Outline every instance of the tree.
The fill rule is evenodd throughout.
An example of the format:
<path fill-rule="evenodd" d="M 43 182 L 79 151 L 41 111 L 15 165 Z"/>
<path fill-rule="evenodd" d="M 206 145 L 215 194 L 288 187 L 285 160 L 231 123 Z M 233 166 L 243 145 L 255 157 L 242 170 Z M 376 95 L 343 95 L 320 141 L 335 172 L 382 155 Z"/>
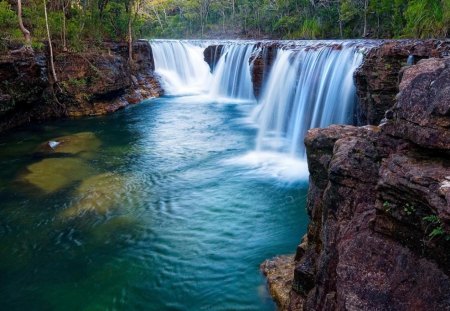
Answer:
<path fill-rule="evenodd" d="M 43 1 L 44 7 L 44 12 L 46 27 L 47 32 L 48 40 L 50 55 L 50 62 L 52 71 L 52 75 L 55 83 L 59 81 L 58 80 L 56 74 L 54 63 L 53 53 L 53 49 L 52 44 L 50 30 L 48 21 L 47 6 L 46 0 Z"/>
<path fill-rule="evenodd" d="M 19 25 L 19 27 L 25 39 L 25 42 L 26 46 L 31 46 L 31 35 L 29 30 L 25 28 L 22 18 L 22 2 L 21 0 L 17 0 L 17 10 Z"/>

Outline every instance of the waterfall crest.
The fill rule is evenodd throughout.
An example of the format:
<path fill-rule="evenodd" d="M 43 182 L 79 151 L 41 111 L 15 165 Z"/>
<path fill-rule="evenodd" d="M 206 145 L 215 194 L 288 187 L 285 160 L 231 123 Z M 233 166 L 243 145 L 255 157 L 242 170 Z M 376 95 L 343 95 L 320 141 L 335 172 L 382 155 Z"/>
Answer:
<path fill-rule="evenodd" d="M 254 109 L 253 117 L 259 128 L 256 144 L 256 151 L 267 151 L 285 153 L 294 157 L 305 158 L 305 151 L 303 139 L 308 129 L 327 126 L 333 124 L 351 124 L 356 100 L 353 73 L 362 61 L 363 55 L 352 43 L 343 43 L 338 46 L 331 44 L 301 47 L 297 50 L 280 50 L 264 88 L 259 106 Z"/>
<path fill-rule="evenodd" d="M 253 60 L 258 59 L 258 72 L 263 78 L 258 105 L 253 108 L 251 118 L 258 130 L 254 151 L 237 158 L 231 159 L 229 163 L 253 167 L 252 172 L 258 172 L 278 178 L 292 180 L 307 179 L 308 171 L 305 159 L 306 155 L 303 139 L 310 128 L 325 127 L 332 124 L 352 124 L 356 101 L 356 93 L 353 78 L 353 73 L 361 63 L 364 55 L 363 51 L 374 43 L 355 41 L 299 41 L 271 43 L 267 42 L 260 43 L 240 41 L 215 42 L 195 41 L 156 40 L 151 43 L 157 72 L 162 78 L 165 91 L 170 95 L 197 94 L 209 102 L 232 102 L 243 101 L 256 102 L 252 80 Z M 210 67 L 205 61 L 203 50 L 209 46 L 220 46 L 220 53 L 214 50 L 214 57 L 220 56 L 216 64 Z M 269 63 L 268 53 L 265 49 L 272 49 Z M 261 70 L 261 57 L 264 64 Z"/>
<path fill-rule="evenodd" d="M 210 95 L 214 97 L 225 97 L 246 100 L 255 100 L 250 70 L 250 58 L 255 48 L 255 44 L 232 44 L 226 46 L 225 49 L 216 66 L 213 73 L 213 81 L 210 90 Z"/>
<path fill-rule="evenodd" d="M 183 95 L 202 94 L 207 92 L 211 77 L 210 69 L 203 56 L 204 47 L 189 41 L 167 40 L 154 40 L 151 43 L 155 66 L 155 72 L 161 77 L 161 81 L 166 94 L 171 95 Z"/>

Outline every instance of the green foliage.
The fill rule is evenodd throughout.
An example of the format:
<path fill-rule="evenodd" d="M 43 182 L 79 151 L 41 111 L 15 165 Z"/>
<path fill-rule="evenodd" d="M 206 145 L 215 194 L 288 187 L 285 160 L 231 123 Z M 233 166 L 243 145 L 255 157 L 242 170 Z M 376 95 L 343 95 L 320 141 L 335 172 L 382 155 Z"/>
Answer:
<path fill-rule="evenodd" d="M 436 36 L 445 37 L 447 34 L 450 24 L 448 19 L 449 11 L 448 13 L 449 4 L 449 0 L 439 1 L 441 0 L 414 0 L 409 3 L 405 16 L 407 22 L 405 34 L 408 36 L 427 38 Z"/>
<path fill-rule="evenodd" d="M 416 210 L 415 206 L 411 204 L 407 203 L 406 203 L 403 209 L 404 213 L 409 216 L 413 215 L 414 213 L 415 215 Z"/>
<path fill-rule="evenodd" d="M 7 1 L 3 0 L 1 1 L 0 2 L 0 29 L 2 30 L 7 28 L 12 27 L 17 25 L 17 18 L 16 13 L 12 10 L 10 5 Z"/>
<path fill-rule="evenodd" d="M 171 37 L 180 38 L 187 37 L 220 36 L 224 37 L 263 36 L 294 39 L 351 38 L 366 36 L 376 38 L 407 37 L 447 37 L 450 27 L 450 0 L 325 0 L 321 1 L 301 0 L 88 0 L 47 0 L 49 24 L 52 40 L 57 48 L 65 44 L 69 50 L 78 51 L 95 47 L 105 40 L 124 41 L 128 39 L 128 25 L 131 20 L 132 37 Z M 23 3 L 23 18 L 25 26 L 30 30 L 33 42 L 41 42 L 48 39 L 43 11 L 44 0 L 30 0 Z M 0 0 L 0 42 L 2 46 L 12 41 L 23 41 L 23 36 L 19 30 L 17 14 L 6 0 Z"/>
<path fill-rule="evenodd" d="M 388 214 L 391 210 L 391 206 L 390 202 L 386 201 L 383 203 L 383 207 L 384 209 Z"/>
<path fill-rule="evenodd" d="M 44 43 L 37 41 L 33 41 L 31 45 L 34 50 L 37 51 L 43 51 L 45 46 Z"/>
<path fill-rule="evenodd" d="M 316 39 L 320 37 L 321 29 L 321 27 L 318 21 L 319 20 L 312 18 L 314 19 L 308 19 L 304 20 L 302 27 L 298 33 L 297 33 L 299 37 L 307 39 Z"/>
<path fill-rule="evenodd" d="M 443 238 L 448 241 L 450 241 L 450 234 L 447 233 L 444 229 L 443 225 L 441 221 L 437 215 L 428 215 L 430 216 L 423 217 L 423 219 L 428 225 L 426 231 L 429 231 L 429 228 L 431 228 L 431 232 L 427 235 L 430 239 L 439 238 Z"/>
<path fill-rule="evenodd" d="M 0 3 L 0 50 L 4 50 L 8 48 L 8 44 L 16 42 L 22 42 L 23 38 L 22 34 L 17 26 L 18 24 L 17 14 L 13 11 L 10 5 L 7 1 L 3 0 Z"/>
<path fill-rule="evenodd" d="M 427 216 L 423 218 L 423 220 L 429 223 L 436 225 L 436 224 L 440 224 L 440 220 L 438 216 L 436 215 L 429 215 L 431 216 Z"/>

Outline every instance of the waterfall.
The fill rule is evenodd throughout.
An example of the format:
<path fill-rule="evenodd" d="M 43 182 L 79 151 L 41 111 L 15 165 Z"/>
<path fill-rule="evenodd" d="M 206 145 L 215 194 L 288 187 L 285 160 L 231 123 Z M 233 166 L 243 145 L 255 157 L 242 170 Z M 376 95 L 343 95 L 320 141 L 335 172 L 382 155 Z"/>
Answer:
<path fill-rule="evenodd" d="M 305 158 L 305 151 L 303 140 L 308 128 L 325 127 L 331 124 L 351 124 L 356 97 L 353 76 L 354 71 L 362 63 L 363 55 L 355 45 L 351 43 L 334 44 L 316 43 L 316 46 L 306 45 L 295 50 L 280 50 L 274 63 L 265 85 L 259 106 L 255 110 L 253 116 L 259 128 L 256 144 L 256 152 L 276 152 L 300 158 Z"/>
<path fill-rule="evenodd" d="M 208 65 L 204 60 L 204 54 L 203 56 L 204 47 L 189 41 L 167 40 L 162 41 L 154 39 L 151 43 L 155 66 L 155 71 L 161 78 L 162 85 L 167 95 L 178 95 L 201 94 L 207 92 L 211 77 L 210 69 Z"/>
<path fill-rule="evenodd" d="M 244 44 L 233 43 L 224 47 L 224 50 L 217 64 L 213 73 L 213 81 L 210 91 L 210 95 L 214 97 L 224 97 L 247 100 L 254 100 L 253 88 L 250 70 L 250 58 L 256 46 L 248 43 Z"/>

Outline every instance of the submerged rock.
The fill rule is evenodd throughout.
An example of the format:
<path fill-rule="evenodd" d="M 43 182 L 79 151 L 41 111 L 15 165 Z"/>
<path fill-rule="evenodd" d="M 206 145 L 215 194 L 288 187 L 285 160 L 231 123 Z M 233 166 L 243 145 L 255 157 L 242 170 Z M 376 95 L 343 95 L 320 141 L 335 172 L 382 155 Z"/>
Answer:
<path fill-rule="evenodd" d="M 136 228 L 139 223 L 136 219 L 129 216 L 118 216 L 107 220 L 107 222 L 95 227 L 91 233 L 95 243 L 100 243 L 105 244 L 112 243 L 116 243 L 122 239 L 120 239 L 121 235 L 125 235 L 129 236 Z"/>
<path fill-rule="evenodd" d="M 83 132 L 70 135 L 56 138 L 40 146 L 39 151 L 47 153 L 61 153 L 66 154 L 77 155 L 83 157 L 91 157 L 95 151 L 97 151 L 101 145 L 101 142 L 94 133 L 90 132 Z"/>
<path fill-rule="evenodd" d="M 82 181 L 75 194 L 77 202 L 70 207 L 61 212 L 61 217 L 66 218 L 75 217 L 90 212 L 105 216 L 121 199 L 124 193 L 124 184 L 125 180 L 122 176 L 110 173 L 106 173 L 91 177 Z"/>
<path fill-rule="evenodd" d="M 36 163 L 32 164 L 27 167 L 28 172 L 21 179 L 47 193 L 55 192 L 70 185 L 72 183 L 83 179 L 91 174 L 91 169 L 83 160 L 76 158 L 48 158 Z"/>

